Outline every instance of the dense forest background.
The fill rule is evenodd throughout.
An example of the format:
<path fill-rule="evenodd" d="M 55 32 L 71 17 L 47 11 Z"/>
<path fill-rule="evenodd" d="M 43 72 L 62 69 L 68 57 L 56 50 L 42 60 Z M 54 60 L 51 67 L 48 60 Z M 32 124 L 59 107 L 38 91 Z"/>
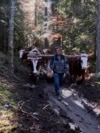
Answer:
<path fill-rule="evenodd" d="M 89 53 L 96 53 L 96 32 L 97 10 L 97 2 L 94 0 L 62 0 L 64 1 L 56 0 L 50 0 L 49 3 L 50 3 L 46 12 L 46 9 L 48 1 L 44 0 L 29 0 L 31 1 L 25 0 L 18 0 L 16 1 L 15 2 L 15 12 L 14 33 L 14 54 L 18 53 L 18 50 L 24 47 L 34 46 L 33 45 L 43 48 L 47 46 L 52 48 L 55 44 L 60 42 L 62 44 L 63 52 L 66 54 L 72 54 L 74 51 L 79 50 L 82 52 Z M 10 5 L 11 5 L 10 1 L 6 0 L 1 0 L 0 3 L 0 30 L 1 28 L 0 37 L 0 51 L 7 53 L 8 49 L 9 27 Z"/>

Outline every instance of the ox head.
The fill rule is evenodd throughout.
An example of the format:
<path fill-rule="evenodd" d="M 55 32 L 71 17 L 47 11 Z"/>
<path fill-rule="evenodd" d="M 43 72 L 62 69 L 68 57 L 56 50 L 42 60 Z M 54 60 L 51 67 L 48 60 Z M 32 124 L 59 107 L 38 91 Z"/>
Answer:
<path fill-rule="evenodd" d="M 28 59 L 32 60 L 31 61 L 33 66 L 33 72 L 34 74 L 38 74 L 37 66 L 38 64 L 38 60 L 42 58 L 38 56 L 42 55 L 41 54 L 41 53 L 38 48 L 34 47 L 36 48 L 33 48 L 30 52 L 29 50 Z"/>
<path fill-rule="evenodd" d="M 38 48 L 34 47 L 36 48 L 34 48 L 31 50 L 29 52 L 28 56 L 37 56 L 41 55 L 41 53 Z"/>
<path fill-rule="evenodd" d="M 88 56 L 87 54 L 81 54 L 81 58 L 82 64 L 81 62 L 82 69 L 86 69 L 87 68 Z"/>

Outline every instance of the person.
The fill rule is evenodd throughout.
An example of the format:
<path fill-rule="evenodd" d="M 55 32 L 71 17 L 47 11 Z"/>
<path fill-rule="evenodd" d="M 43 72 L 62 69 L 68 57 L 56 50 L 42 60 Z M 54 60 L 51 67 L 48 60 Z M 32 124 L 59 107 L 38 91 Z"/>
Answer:
<path fill-rule="evenodd" d="M 60 46 L 56 46 L 55 49 L 55 54 L 51 59 L 50 63 L 50 67 L 53 71 L 54 84 L 55 88 L 56 95 L 57 95 L 60 101 L 61 98 L 61 94 L 60 96 L 61 88 L 63 80 L 64 73 L 65 73 L 69 74 L 69 66 L 67 58 L 62 54 L 61 47 Z"/>

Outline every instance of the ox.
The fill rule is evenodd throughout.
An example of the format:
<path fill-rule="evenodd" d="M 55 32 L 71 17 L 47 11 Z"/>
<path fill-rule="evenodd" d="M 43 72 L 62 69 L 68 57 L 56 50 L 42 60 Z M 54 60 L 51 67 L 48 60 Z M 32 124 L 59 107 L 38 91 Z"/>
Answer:
<path fill-rule="evenodd" d="M 32 62 L 33 64 L 34 72 L 32 73 L 37 73 L 38 74 L 38 77 L 41 78 L 41 76 L 43 80 L 44 79 L 49 83 L 51 83 L 53 79 L 53 72 L 50 67 L 50 63 L 51 57 L 52 56 L 51 53 L 50 49 L 43 49 L 43 53 L 41 54 L 42 53 L 38 53 L 38 57 L 33 58 Z M 38 68 L 38 72 L 37 72 L 36 67 L 36 66 L 40 66 Z"/>
<path fill-rule="evenodd" d="M 50 57 L 48 57 L 48 54 L 50 54 L 50 50 L 48 49 L 43 49 L 43 51 L 39 49 L 36 47 L 28 49 L 21 49 L 19 52 L 19 56 L 21 59 L 23 61 L 27 63 L 28 63 L 31 68 L 32 72 L 32 77 L 36 77 L 33 79 L 39 79 L 40 75 L 43 77 L 44 74 L 44 77 L 49 77 L 51 76 L 50 73 L 51 75 L 50 70 Z"/>
<path fill-rule="evenodd" d="M 30 47 L 30 48 L 21 49 L 19 52 L 19 57 L 21 60 L 23 62 L 29 66 L 31 71 L 31 76 L 32 80 L 37 81 L 39 78 L 39 76 L 38 76 L 40 72 L 40 62 L 39 62 L 41 59 L 41 57 L 39 57 L 42 53 L 41 52 L 38 48 L 34 47 L 35 48 Z"/>
<path fill-rule="evenodd" d="M 37 73 L 38 71 L 37 72 L 37 67 L 38 65 L 40 69 L 39 70 L 43 72 L 42 70 L 49 71 L 50 71 L 50 59 L 51 57 L 47 55 L 50 55 L 51 51 L 48 49 L 43 49 L 43 51 L 41 51 L 37 48 L 35 48 L 31 50 L 27 56 L 28 56 L 28 59 L 31 59 L 33 66 L 33 71 L 34 69 L 33 73 Z"/>
<path fill-rule="evenodd" d="M 30 48 L 25 49 L 27 48 L 23 49 L 22 48 L 19 52 L 19 57 L 22 61 L 27 62 L 28 62 L 29 65 L 30 63 L 33 71 L 33 73 L 36 73 L 34 74 L 38 73 L 38 69 L 37 71 L 38 67 L 37 69 L 39 59 L 42 59 L 38 56 L 42 56 L 40 55 L 42 54 L 38 48 L 34 47 L 35 48 L 30 47 Z"/>
<path fill-rule="evenodd" d="M 79 54 L 81 55 L 76 55 L 73 57 L 69 57 L 68 59 L 69 65 L 69 69 L 71 78 L 71 82 L 73 82 L 82 83 L 85 79 L 85 75 L 87 67 L 87 64 L 88 58 L 87 54 Z"/>

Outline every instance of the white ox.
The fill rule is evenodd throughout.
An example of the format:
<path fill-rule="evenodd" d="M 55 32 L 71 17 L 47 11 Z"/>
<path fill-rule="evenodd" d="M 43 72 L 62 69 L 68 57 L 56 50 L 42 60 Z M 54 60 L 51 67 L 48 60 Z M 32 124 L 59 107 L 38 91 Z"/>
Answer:
<path fill-rule="evenodd" d="M 42 54 L 39 50 L 39 49 L 35 47 L 35 48 L 30 51 L 28 55 L 28 59 L 31 59 L 33 66 L 33 73 L 36 74 L 41 74 L 39 73 L 45 74 L 49 77 L 52 77 L 52 74 L 50 66 L 50 57 L 48 57 L 48 55 L 50 52 L 50 50 L 48 49 L 43 49 L 42 53 L 43 51 L 43 55 L 44 55 L 46 56 L 42 56 Z M 38 61 L 41 59 L 42 62 L 41 65 L 39 65 L 38 71 L 37 69 Z"/>
<path fill-rule="evenodd" d="M 51 60 L 50 52 L 52 52 L 48 49 L 39 50 L 37 47 L 36 47 L 32 48 L 32 49 L 27 51 L 28 54 L 26 56 L 26 50 L 25 49 L 21 49 L 19 52 L 19 58 L 22 58 L 20 59 L 24 58 L 23 55 L 25 54 L 25 59 L 29 61 L 30 63 L 31 61 L 32 67 L 32 73 L 38 76 L 39 74 L 46 75 L 47 78 L 52 78 L 53 76 L 53 72 L 50 67 L 50 58 Z"/>

